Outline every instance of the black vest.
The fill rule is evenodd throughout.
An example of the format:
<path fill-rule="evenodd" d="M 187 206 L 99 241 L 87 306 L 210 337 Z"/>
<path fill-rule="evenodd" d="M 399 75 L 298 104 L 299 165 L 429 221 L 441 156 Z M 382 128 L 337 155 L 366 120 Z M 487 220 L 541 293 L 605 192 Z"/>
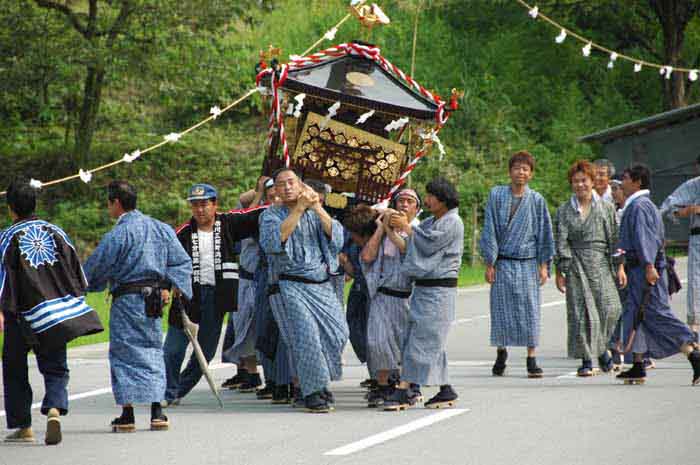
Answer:
<path fill-rule="evenodd" d="M 257 237 L 259 226 L 259 217 L 266 207 L 256 207 L 247 209 L 234 210 L 221 214 L 217 213 L 213 230 L 214 240 L 215 298 L 215 306 L 220 315 L 237 310 L 238 276 L 238 256 L 235 250 L 235 243 L 249 237 Z M 190 302 L 186 302 L 182 299 L 174 299 L 169 316 L 169 324 L 182 328 L 181 311 L 185 310 L 188 316 L 193 322 L 198 323 L 201 318 L 200 298 L 201 286 L 199 279 L 200 266 L 197 227 L 196 221 L 192 219 L 177 230 L 177 236 L 185 250 L 192 259 L 193 273 L 192 277 L 193 285 L 193 297 Z"/>

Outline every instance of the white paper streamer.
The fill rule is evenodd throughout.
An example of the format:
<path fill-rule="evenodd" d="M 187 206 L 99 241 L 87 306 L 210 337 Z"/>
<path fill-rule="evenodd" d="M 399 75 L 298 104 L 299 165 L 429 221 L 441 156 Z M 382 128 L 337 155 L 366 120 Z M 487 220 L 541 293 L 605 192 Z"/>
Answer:
<path fill-rule="evenodd" d="M 385 131 L 389 132 L 403 128 L 409 121 L 409 117 L 403 117 L 393 121 L 386 126 L 385 127 Z"/>
<path fill-rule="evenodd" d="M 132 162 L 141 156 L 141 153 L 138 149 L 131 153 L 132 154 L 126 153 L 124 154 L 123 159 L 126 163 L 130 163 Z"/>
<path fill-rule="evenodd" d="M 355 124 L 358 125 L 363 124 L 371 117 L 375 114 L 375 110 L 371 110 L 361 115 L 357 120 Z"/>
<path fill-rule="evenodd" d="M 80 170 L 79 168 L 79 175 L 81 180 L 86 184 L 90 182 L 92 178 L 92 174 L 90 171 L 86 171 L 81 168 Z"/>

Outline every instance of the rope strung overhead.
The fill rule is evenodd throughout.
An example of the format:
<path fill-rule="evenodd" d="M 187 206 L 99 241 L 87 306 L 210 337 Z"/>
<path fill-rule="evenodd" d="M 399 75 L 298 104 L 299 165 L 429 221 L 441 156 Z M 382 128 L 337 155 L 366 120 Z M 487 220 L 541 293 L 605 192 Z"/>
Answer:
<path fill-rule="evenodd" d="M 169 143 L 176 143 L 183 136 L 216 119 L 222 114 L 230 110 L 238 105 L 254 94 L 260 91 L 257 87 L 249 90 L 236 100 L 223 108 L 215 106 L 210 109 L 210 116 L 197 123 L 181 132 L 172 132 L 164 136 L 161 141 L 142 150 L 137 149 L 129 153 L 125 153 L 121 158 L 100 166 L 87 170 L 80 168 L 78 173 L 61 178 L 49 181 L 42 181 L 31 178 L 30 185 L 35 188 L 39 189 L 77 179 L 79 179 L 86 183 L 90 183 L 93 174 L 124 163 L 130 163 L 147 153 L 155 150 Z M 304 56 L 315 48 L 325 40 L 333 41 L 338 30 L 353 14 L 348 14 L 341 21 L 328 31 L 310 47 L 304 52 Z M 362 4 L 367 0 L 360 0 L 357 4 Z M 0 196 L 6 195 L 6 191 L 2 191 Z"/>
<path fill-rule="evenodd" d="M 609 60 L 607 66 L 610 69 L 614 68 L 615 64 L 618 60 L 624 60 L 633 63 L 633 69 L 635 73 L 639 72 L 645 67 L 653 68 L 659 70 L 659 74 L 663 75 L 666 79 L 670 79 L 673 73 L 684 73 L 688 75 L 688 79 L 693 82 L 697 80 L 700 70 L 659 64 L 651 62 L 620 53 L 594 42 L 561 25 L 561 24 L 540 12 L 539 7 L 535 5 L 530 5 L 522 0 L 514 0 L 519 4 L 528 10 L 529 16 L 535 20 L 539 19 L 549 24 L 560 31 L 554 41 L 559 44 L 563 43 L 569 35 L 584 44 L 581 50 L 584 57 L 589 57 L 593 48 L 609 55 Z"/>

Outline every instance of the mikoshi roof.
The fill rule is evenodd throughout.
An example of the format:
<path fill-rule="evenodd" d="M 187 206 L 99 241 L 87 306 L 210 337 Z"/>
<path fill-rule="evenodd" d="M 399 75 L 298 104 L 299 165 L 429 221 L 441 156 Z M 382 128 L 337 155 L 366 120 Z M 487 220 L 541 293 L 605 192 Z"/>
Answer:
<path fill-rule="evenodd" d="M 293 57 L 288 64 L 288 73 L 280 88 L 292 91 L 360 107 L 420 119 L 436 119 L 438 114 L 444 111 L 445 103 L 437 96 L 428 91 L 384 58 L 377 47 L 357 42 L 353 42 L 336 46 L 306 57 Z"/>

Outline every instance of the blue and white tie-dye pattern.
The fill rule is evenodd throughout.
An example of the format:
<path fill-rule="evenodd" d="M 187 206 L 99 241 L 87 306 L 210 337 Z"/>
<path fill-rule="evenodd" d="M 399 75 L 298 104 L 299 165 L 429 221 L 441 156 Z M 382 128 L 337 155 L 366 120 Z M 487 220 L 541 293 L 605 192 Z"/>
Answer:
<path fill-rule="evenodd" d="M 393 370 L 399 368 L 409 320 L 409 298 L 403 298 L 388 295 L 377 291 L 382 287 L 396 291 L 410 292 L 412 286 L 410 281 L 406 275 L 402 273 L 402 256 L 397 252 L 394 256 L 386 255 L 384 243 L 390 239 L 385 238 L 379 248 L 376 259 L 371 263 L 362 263 L 362 273 L 366 280 L 370 300 L 368 321 L 366 326 L 367 336 L 367 360 L 368 368 L 372 377 L 376 377 L 377 370 Z"/>
<path fill-rule="evenodd" d="M 500 347 L 509 346 L 520 346 L 535 347 L 539 344 L 541 299 L 538 269 L 538 264 L 549 263 L 554 255 L 554 245 L 551 221 L 544 198 L 537 192 L 527 188 L 517 209 L 511 219 L 510 214 L 513 197 L 510 186 L 497 186 L 492 189 L 486 206 L 484 225 L 480 242 L 481 255 L 485 263 L 496 267 L 496 281 L 491 287 L 490 297 L 491 317 L 491 345 Z"/>
<path fill-rule="evenodd" d="M 321 284 L 308 284 L 285 280 L 279 280 L 280 294 L 271 297 L 276 319 L 283 320 L 279 330 L 287 333 L 286 340 L 291 350 L 292 358 L 304 397 L 327 387 L 330 381 L 339 379 L 342 375 L 341 355 L 348 337 L 348 329 L 342 311 L 342 306 L 335 289 L 329 280 L 328 269 L 337 269 L 337 256 L 343 244 L 343 233 L 341 225 L 336 221 L 332 220 L 332 233 L 330 238 L 324 233 L 319 217 L 308 209 L 301 217 L 297 226 L 284 244 L 280 239 L 280 226 L 290 213 L 286 206 L 270 207 L 261 217 L 260 244 L 267 255 L 280 266 L 278 272 L 314 281 Z"/>
<path fill-rule="evenodd" d="M 191 275 L 192 271 L 191 260 L 177 239 L 174 230 L 169 226 L 133 210 L 123 215 L 112 230 L 106 234 L 85 264 L 84 268 L 90 291 L 102 291 L 109 284 L 112 291 L 121 284 L 151 279 L 166 280 L 181 291 L 188 299 L 192 297 Z M 110 342 L 109 355 L 113 395 L 118 405 L 158 402 L 163 400 L 166 386 L 165 369 L 162 348 L 162 324 L 160 318 L 148 318 L 145 313 L 143 297 L 135 294 L 126 294 L 112 301 L 110 317 Z"/>
<path fill-rule="evenodd" d="M 448 334 L 455 317 L 455 308 L 456 288 L 444 287 L 425 287 L 416 285 L 410 298 L 409 324 L 403 351 L 401 376 L 403 380 L 422 385 L 443 385 L 449 383 L 448 376 L 446 347 Z M 457 278 L 462 261 L 464 234 L 464 226 L 456 207 L 438 219 L 430 217 L 413 228 L 413 232 L 408 239 L 402 272 L 412 280 L 427 279 Z"/>
<path fill-rule="evenodd" d="M 240 275 L 238 289 L 238 311 L 230 314 L 234 326 L 235 342 L 226 354 L 227 359 L 239 361 L 241 358 L 255 355 L 255 321 L 256 311 L 255 307 L 256 293 L 256 284 L 254 279 L 247 279 Z M 241 251 L 239 265 L 244 270 L 255 275 L 258 266 L 260 261 L 259 257 L 260 249 L 255 239 L 249 238 L 241 241 Z"/>
<path fill-rule="evenodd" d="M 687 310 L 687 321 L 689 325 L 700 324 L 700 234 L 689 234 L 688 257 Z M 687 181 L 677 188 L 663 203 L 661 207 L 661 214 L 665 215 L 676 223 L 678 220 L 675 216 L 675 212 L 686 206 L 695 205 L 700 205 L 700 176 Z M 700 215 L 693 214 L 690 218 L 690 225 L 691 230 L 700 228 Z"/>

